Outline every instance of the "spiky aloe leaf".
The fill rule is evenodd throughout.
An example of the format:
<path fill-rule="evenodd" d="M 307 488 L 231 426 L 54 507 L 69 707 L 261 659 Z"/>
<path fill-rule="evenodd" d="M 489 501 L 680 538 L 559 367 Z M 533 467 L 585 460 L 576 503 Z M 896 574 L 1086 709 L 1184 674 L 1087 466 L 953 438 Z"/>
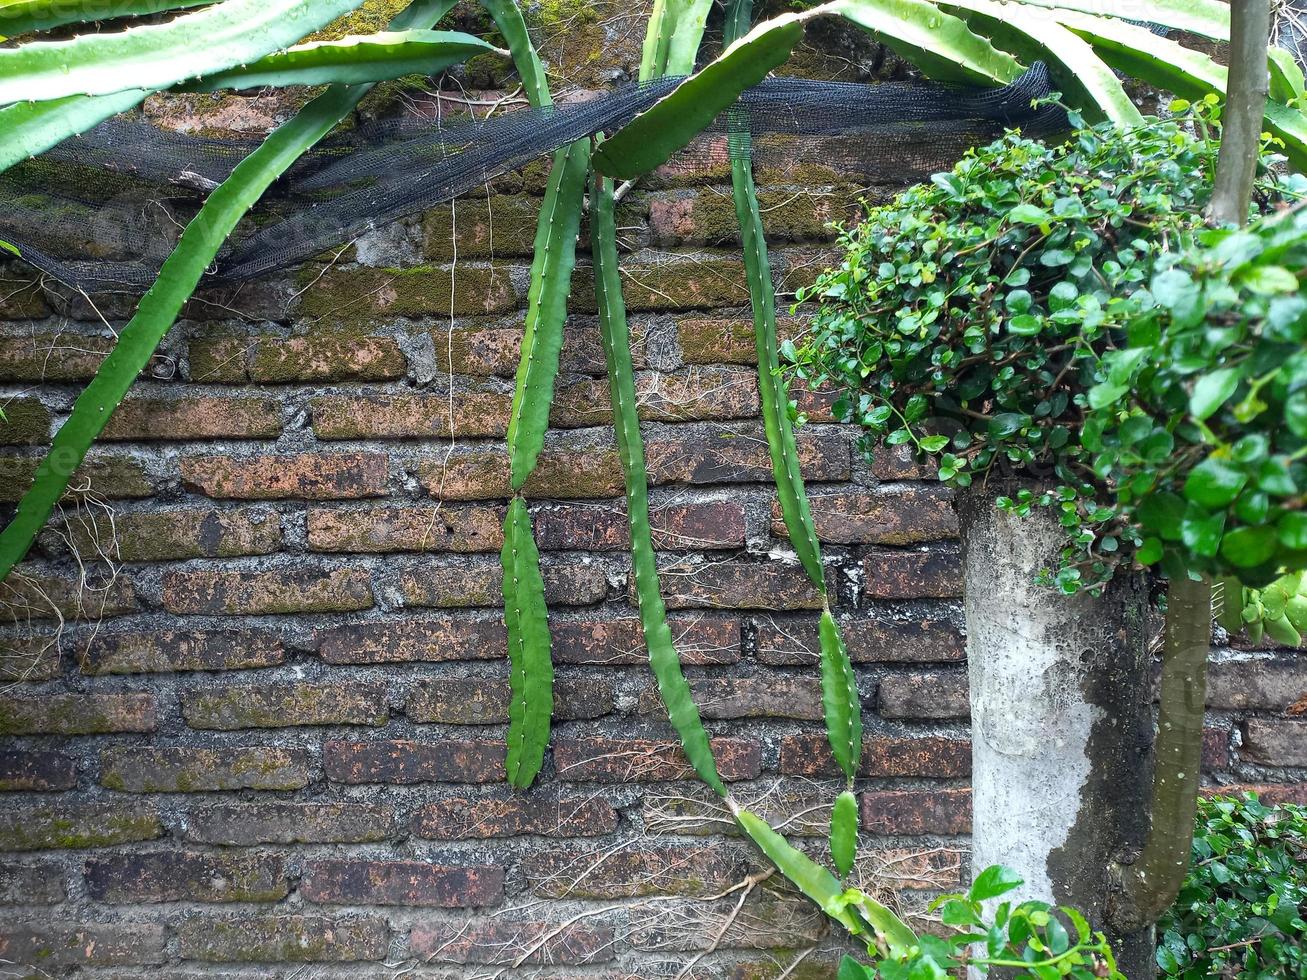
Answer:
<path fill-rule="evenodd" d="M 0 36 L 11 37 L 32 32 L 43 31 L 71 23 L 84 23 L 124 17 L 141 16 L 203 5 L 211 0 L 79 0 L 75 3 L 46 0 L 4 0 L 0 5 Z"/>
<path fill-rule="evenodd" d="M 144 295 L 134 317 L 120 333 L 115 346 L 73 406 L 72 413 L 56 435 L 13 519 L 0 534 L 0 582 L 24 555 L 68 485 L 69 479 L 150 357 L 233 228 L 273 181 L 356 107 L 371 86 L 332 87 L 305 106 L 235 167 L 229 177 L 213 191 L 184 231 L 174 251 L 162 265 L 156 284 Z M 441 0 L 416 0 L 392 21 L 392 27 L 422 26 L 425 17 L 441 7 Z"/>
<path fill-rule="evenodd" d="M 525 22 L 520 10 L 514 0 L 482 0 L 482 4 L 495 22 L 508 47 L 514 64 L 518 71 L 530 104 L 536 108 L 549 105 L 552 101 L 543 65 L 529 36 Z"/>
<path fill-rule="evenodd" d="M 1062 23 L 1091 43 L 1097 53 L 1112 67 L 1152 85 L 1195 100 L 1211 93 L 1224 97 L 1228 71 L 1206 55 L 1154 34 L 1143 28 L 1115 19 L 1062 10 L 1057 16 Z M 1285 155 L 1298 170 L 1307 170 L 1307 118 L 1300 112 L 1268 99 L 1265 116 L 1268 130 L 1285 142 Z"/>
<path fill-rule="evenodd" d="M 56 145 L 64 140 L 87 130 L 113 115 L 133 109 L 151 93 L 141 89 L 131 89 L 104 96 L 72 96 L 50 101 L 18 103 L 0 108 L 0 171 L 5 170 Z"/>
<path fill-rule="evenodd" d="M 1017 0 L 1020 4 L 1045 8 L 1068 10 L 1132 20 L 1142 20 L 1167 28 L 1184 31 L 1219 41 L 1229 41 L 1230 19 L 1228 6 L 1219 0 L 1148 0 L 1147 9 L 1143 10 L 1135 0 L 1028 0 Z"/>
<path fill-rule="evenodd" d="M 595 155 L 595 166 L 606 175 L 630 179 L 655 168 L 684 146 L 745 90 L 783 62 L 801 36 L 804 22 L 818 16 L 840 16 L 869 31 L 932 76 L 940 79 L 996 85 L 1011 81 L 1022 72 L 1021 64 L 969 30 L 963 21 L 944 12 L 926 0 L 838 0 L 800 13 L 783 15 L 761 23 L 698 73 L 694 74 L 611 137 Z"/>
<path fill-rule="evenodd" d="M 1268 50 L 1270 77 L 1270 97 L 1276 101 L 1287 104 L 1303 97 L 1305 85 L 1303 69 L 1298 64 L 1291 53 L 1279 47 L 1273 47 Z"/>
<path fill-rule="evenodd" d="M 503 570 L 504 613 L 508 636 L 511 696 L 507 742 L 506 770 L 509 783 L 518 788 L 529 787 L 542 766 L 544 751 L 548 743 L 553 701 L 553 674 L 549 633 L 538 554 L 525 501 L 515 496 L 509 506 L 504 527 L 504 543 L 501 555 Z"/>
<path fill-rule="evenodd" d="M 647 478 L 630 349 L 630 337 L 622 297 L 617 255 L 612 181 L 596 176 L 591 182 L 591 235 L 595 266 L 595 286 L 602 341 L 606 357 L 617 444 L 623 465 L 634 577 L 643 632 L 658 690 L 688 759 L 701 779 L 722 797 L 727 795 L 715 764 L 713 753 L 667 623 L 651 538 Z"/>
<path fill-rule="evenodd" d="M 828 740 L 837 763 L 850 781 L 856 776 L 862 753 L 862 726 L 860 714 L 860 702 L 855 679 L 841 635 L 829 610 L 823 610 L 819 625 L 819 631 L 823 704 Z"/>
<path fill-rule="evenodd" d="M 589 164 L 589 142 L 582 140 L 556 151 L 536 233 L 522 348 L 507 434 L 510 457 L 510 480 L 513 491 L 520 489 L 535 466 L 546 432 L 561 348 L 587 171 Z"/>
<path fill-rule="evenodd" d="M 858 815 L 857 799 L 851 791 L 845 790 L 839 794 L 833 806 L 829 831 L 829 843 L 832 859 L 841 877 L 848 877 L 856 859 Z"/>
<path fill-rule="evenodd" d="M 1058 22 L 1054 11 L 1024 8 L 1020 4 L 1000 3 L 989 0 L 945 0 L 940 6 L 962 16 L 970 26 L 986 36 L 996 45 L 1029 63 L 1045 61 L 1055 85 L 1070 104 L 1082 110 L 1091 122 L 1106 120 L 1125 126 L 1142 125 L 1143 118 L 1115 74 L 1094 52 L 1092 46 Z"/>
<path fill-rule="evenodd" d="M 186 91 L 207 91 L 293 85 L 352 84 L 382 81 L 410 74 L 435 74 L 478 54 L 507 53 L 480 39 L 462 32 L 412 30 L 396 32 L 386 32 L 299 45 L 266 56 L 250 64 L 189 81 L 177 87 Z"/>
<path fill-rule="evenodd" d="M 361 0 L 226 0 L 200 11 L 186 14 L 168 23 L 113 33 L 83 35 L 71 40 L 34 43 L 0 50 L 0 103 L 47 100 L 76 95 L 105 95 L 131 88 L 164 89 L 190 79 L 254 61 L 297 41 L 357 6 Z"/>

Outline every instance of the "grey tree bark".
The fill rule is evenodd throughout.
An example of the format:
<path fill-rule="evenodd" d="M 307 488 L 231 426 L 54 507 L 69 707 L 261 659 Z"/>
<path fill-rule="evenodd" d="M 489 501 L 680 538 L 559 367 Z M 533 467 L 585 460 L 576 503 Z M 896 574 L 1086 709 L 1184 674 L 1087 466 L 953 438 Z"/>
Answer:
<path fill-rule="evenodd" d="M 1226 102 L 1222 112 L 1222 131 L 1217 172 L 1207 215 L 1214 223 L 1240 225 L 1246 224 L 1251 198 L 1269 83 L 1266 49 L 1270 32 L 1270 0 L 1237 0 L 1231 7 L 1230 65 Z"/>
<path fill-rule="evenodd" d="M 996 863 L 1014 868 L 1026 880 L 1017 897 L 1076 906 L 1112 940 L 1124 974 L 1132 980 L 1153 975 L 1152 923 L 1122 933 L 1110 922 L 1111 866 L 1142 847 L 1147 830 L 1153 728 L 1145 632 L 1146 592 L 1139 578 L 1122 574 L 1101 598 L 1067 597 L 1034 583 L 1039 570 L 1054 563 L 1065 534 L 1046 508 L 1022 519 L 997 510 L 992 491 L 972 490 L 958 502 L 963 548 L 973 747 L 973 872 Z"/>

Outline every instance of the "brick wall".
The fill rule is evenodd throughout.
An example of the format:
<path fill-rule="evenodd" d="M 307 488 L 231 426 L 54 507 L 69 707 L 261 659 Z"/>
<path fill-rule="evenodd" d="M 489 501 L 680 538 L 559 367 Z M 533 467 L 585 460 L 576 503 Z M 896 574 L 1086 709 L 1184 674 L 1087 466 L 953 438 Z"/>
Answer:
<path fill-rule="evenodd" d="M 508 692 L 497 561 L 508 474 L 503 446 L 542 168 L 538 166 L 274 279 L 198 297 L 118 412 L 36 555 L 7 586 L 0 734 L 0 976 L 337 977 L 734 977 L 827 976 L 836 946 L 818 915 L 772 878 L 693 779 L 672 738 L 644 663 L 588 268 L 579 268 L 549 444 L 528 487 L 551 607 L 558 684 L 552 751 L 532 792 L 509 792 L 501 775 Z M 813 591 L 788 551 L 769 476 L 729 191 L 716 175 L 666 169 L 627 197 L 619 220 L 650 471 L 655 532 L 672 625 L 725 775 L 740 797 L 818 852 L 836 782 L 820 721 Z M 798 394 L 810 421 L 798 438 L 832 590 L 858 674 L 867 730 L 861 790 L 863 884 L 911 910 L 965 873 L 969 754 L 955 522 L 947 495 L 903 456 L 865 463 L 821 396 Z M 13 264 L 0 271 L 1 500 L 18 499 L 46 442 L 132 308 L 122 297 L 80 297 Z M 1215 658 L 1205 759 L 1211 784 L 1274 784 L 1273 798 L 1305 797 L 1307 660 L 1292 651 L 1220 651 Z M 849 177 L 777 166 L 759 175 L 778 288 L 790 292 L 831 257 L 826 220 L 852 214 Z"/>

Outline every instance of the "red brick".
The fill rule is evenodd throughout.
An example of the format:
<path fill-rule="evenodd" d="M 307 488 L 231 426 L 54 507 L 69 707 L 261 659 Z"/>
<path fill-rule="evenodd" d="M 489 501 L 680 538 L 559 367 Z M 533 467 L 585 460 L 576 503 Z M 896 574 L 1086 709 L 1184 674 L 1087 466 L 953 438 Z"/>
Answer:
<path fill-rule="evenodd" d="M 971 746 L 968 740 L 934 736 L 922 736 L 913 738 L 875 738 L 864 740 L 863 754 L 859 770 L 860 775 L 874 777 L 958 778 L 969 775 L 971 768 Z M 784 735 L 780 747 L 780 771 L 785 775 L 817 776 L 835 776 L 839 771 L 833 760 L 825 735 L 821 734 Z"/>
<path fill-rule="evenodd" d="M 861 879 L 881 882 L 892 892 L 903 890 L 930 891 L 953 891 L 961 887 L 962 861 L 966 853 L 963 848 L 882 848 L 872 847 L 859 852 L 854 871 Z"/>
<path fill-rule="evenodd" d="M 732 200 L 715 188 L 653 191 L 647 195 L 650 231 L 653 243 L 664 246 L 695 245 L 739 245 L 740 230 Z M 833 240 L 835 233 L 829 226 L 831 222 L 847 219 L 853 215 L 849 197 L 842 192 L 810 188 L 799 194 L 789 189 L 759 188 L 757 195 L 769 242 L 790 241 Z"/>
<path fill-rule="evenodd" d="M 1307 781 L 1289 784 L 1238 784 L 1204 787 L 1199 792 L 1204 796 L 1226 796 L 1237 797 L 1246 792 L 1254 792 L 1263 804 L 1270 806 L 1289 804 L 1307 806 Z"/>
<path fill-rule="evenodd" d="M 515 794 L 505 795 L 443 798 L 426 804 L 413 816 L 412 831 L 417 837 L 444 840 L 485 839 L 532 835 L 569 838 L 599 836 L 613 832 L 617 828 L 618 814 L 610 803 L 596 796 L 553 796 L 542 798 L 535 794 L 530 797 Z"/>
<path fill-rule="evenodd" d="M 1250 719 L 1244 722 L 1242 756 L 1252 761 L 1271 766 L 1307 767 L 1307 721 L 1272 719 Z"/>
<path fill-rule="evenodd" d="M 0 338 L 0 382 L 42 382 L 51 383 L 88 381 L 95 376 L 103 359 L 116 346 L 116 338 L 65 333 L 40 333 Z"/>
<path fill-rule="evenodd" d="M 432 619 L 420 619 L 409 617 L 393 621 L 361 623 L 323 629 L 317 632 L 318 653 L 325 662 L 336 664 L 366 664 L 399 662 L 504 659 L 507 655 L 507 638 L 502 620 L 485 616 L 451 615 Z"/>
<path fill-rule="evenodd" d="M 541 200 L 531 195 L 498 193 L 491 195 L 469 195 L 457 200 L 456 206 L 442 204 L 422 215 L 423 256 L 444 261 L 532 255 L 537 221 L 541 208 Z"/>
<path fill-rule="evenodd" d="M 494 919 L 469 922 L 434 922 L 416 924 L 410 934 L 409 944 L 410 955 L 418 957 L 421 962 L 517 966 L 521 964 L 544 965 L 580 965 L 608 962 L 615 958 L 615 936 L 610 927 L 583 922 L 564 923 Z"/>
<path fill-rule="evenodd" d="M 207 687 L 180 693 L 182 716 L 191 728 L 225 730 L 313 725 L 353 724 L 378 726 L 386 724 L 388 717 L 385 688 L 382 684 L 350 682 L 318 684 L 297 682 L 260 685 L 243 684 L 222 688 Z"/>
<path fill-rule="evenodd" d="M 746 369 L 717 366 L 703 366 L 676 372 L 641 372 L 634 377 L 639 418 L 646 421 L 673 422 L 757 418 L 759 408 L 756 373 Z M 572 428 L 612 424 L 610 389 L 606 378 L 583 378 L 561 385 L 556 393 L 550 414 L 550 425 L 556 428 Z"/>
<path fill-rule="evenodd" d="M 37 398 L 17 397 L 8 397 L 0 405 L 4 413 L 4 419 L 0 421 L 0 444 L 5 446 L 44 444 L 50 440 L 51 417 L 50 412 Z"/>
<path fill-rule="evenodd" d="M 869 491 L 859 488 L 834 491 L 824 491 L 809 495 L 813 520 L 818 536 L 824 543 L 846 544 L 904 545 L 957 537 L 957 523 L 950 492 L 943 488 Z M 772 533 L 783 537 L 788 535 L 777 503 L 773 503 Z"/>
<path fill-rule="evenodd" d="M 694 698 L 702 717 L 707 719 L 782 718 L 816 721 L 823 719 L 822 697 L 819 678 L 814 677 L 800 678 L 785 676 L 761 677 L 698 678 L 690 682 Z M 651 686 L 640 695 L 639 708 L 640 712 L 666 718 L 666 711 L 656 687 Z"/>
<path fill-rule="evenodd" d="M 710 429 L 686 424 L 651 434 L 645 444 L 649 481 L 655 485 L 673 483 L 706 484 L 750 482 L 771 483 L 773 478 L 769 451 L 762 428 L 752 426 L 716 426 Z M 796 436 L 800 469 L 807 482 L 846 481 L 851 475 L 851 448 L 848 433 L 837 427 L 807 427 Z"/>
<path fill-rule="evenodd" d="M 514 377 L 520 361 L 521 327 L 504 327 L 478 324 L 473 326 L 456 325 L 452 333 L 444 329 L 433 330 L 431 336 L 436 354 L 437 367 L 441 372 L 462 375 Z M 560 361 L 560 372 L 567 374 L 578 373 L 602 375 L 606 373 L 606 362 L 597 325 L 589 325 L 566 327 Z M 631 323 L 631 351 L 634 370 L 646 368 L 646 334 L 639 323 Z"/>
<path fill-rule="evenodd" d="M 870 462 L 871 472 L 876 479 L 884 481 L 907 481 L 928 480 L 933 481 L 937 479 L 938 467 L 934 457 L 919 458 L 914 448 L 910 445 L 890 446 L 881 446 L 876 449 Z"/>
<path fill-rule="evenodd" d="M 323 745 L 324 766 L 328 779 L 344 783 L 384 783 L 407 784 L 426 782 L 484 783 L 501 781 L 505 778 L 504 767 L 505 750 L 502 740 L 444 739 L 438 742 L 424 741 L 383 741 L 361 742 L 329 741 Z"/>
<path fill-rule="evenodd" d="M 163 607 L 171 613 L 199 615 L 269 615 L 316 612 L 346 612 L 370 608 L 373 604 L 369 573 L 363 569 L 330 569 L 309 565 L 296 565 L 267 571 L 172 570 L 163 575 Z"/>
<path fill-rule="evenodd" d="M 444 866 L 423 861 L 392 861 L 357 859 L 327 859 L 306 862 L 300 893 L 308 901 L 320 904 L 429 906 L 451 908 L 497 905 L 503 896 L 504 870 L 497 866 Z"/>
<path fill-rule="evenodd" d="M 466 607 L 501 607 L 503 602 L 502 585 L 503 570 L 499 560 L 487 557 L 472 559 L 425 559 L 405 565 L 399 572 L 398 585 L 406 606 L 443 608 Z M 580 562 L 546 561 L 541 568 L 545 599 L 551 605 L 587 605 L 602 601 L 608 594 L 608 581 L 604 569 L 597 565 Z"/>
<path fill-rule="evenodd" d="M 868 833 L 892 836 L 946 835 L 967 834 L 971 832 L 971 790 L 966 788 L 934 790 L 868 790 L 861 793 L 861 825 Z"/>
<path fill-rule="evenodd" d="M 538 458 L 537 466 L 524 485 L 523 493 L 530 499 L 583 499 L 621 495 L 624 485 L 620 459 L 614 447 L 608 446 L 590 446 L 579 444 L 564 447 L 556 441 L 546 445 Z M 505 498 L 509 496 L 509 463 L 507 449 L 497 446 L 458 449 L 437 459 L 421 462 L 417 467 L 417 477 L 422 487 L 434 497 L 446 500 L 475 500 Z"/>
<path fill-rule="evenodd" d="M 887 674 L 879 682 L 877 696 L 877 712 L 884 718 L 946 719 L 970 717 L 970 706 L 967 674 L 960 670 L 943 670 Z"/>
<path fill-rule="evenodd" d="M 310 401 L 313 431 L 321 439 L 383 439 L 414 438 L 419 439 L 450 438 L 452 413 L 452 434 L 460 438 L 499 437 L 506 432 L 510 415 L 511 391 L 481 391 L 455 391 L 453 398 L 441 393 L 402 394 L 358 393 L 319 396 Z"/>
<path fill-rule="evenodd" d="M 155 839 L 164 835 L 157 811 L 153 808 L 133 803 L 98 804 L 70 803 L 61 800 L 57 803 L 28 807 L 8 806 L 0 810 L 0 851 L 22 851 L 103 847 Z"/>
<path fill-rule="evenodd" d="M 554 763 L 559 778 L 568 781 L 589 781 L 605 783 L 655 782 L 693 778 L 694 772 L 677 741 L 636 738 L 578 737 L 556 737 L 554 741 Z M 725 780 L 753 779 L 761 772 L 761 749 L 756 741 L 740 738 L 718 738 L 711 741 L 720 776 Z"/>
<path fill-rule="evenodd" d="M 187 490 L 216 498 L 251 499 L 300 499 L 315 500 L 364 498 L 386 495 L 388 480 L 388 461 L 385 455 L 374 453 L 317 453 L 250 456 L 210 456 L 184 457 L 180 462 L 181 481 Z"/>
<path fill-rule="evenodd" d="M 36 971 L 32 976 L 53 976 L 50 970 L 67 968 L 151 965 L 165 962 L 165 930 L 161 924 L 124 922 L 104 923 L 82 923 L 50 920 L 39 924 L 23 925 L 15 923 L 0 926 L 0 962 L 32 967 Z"/>
<path fill-rule="evenodd" d="M 79 498 L 88 493 L 111 499 L 133 499 L 151 496 L 155 489 L 140 462 L 128 458 L 92 453 L 74 473 L 64 499 Z M 42 457 L 30 456 L 20 457 L 0 456 L 0 502 L 16 502 L 25 494 L 32 484 L 36 470 Z"/>
<path fill-rule="evenodd" d="M 1202 739 L 1202 769 L 1207 772 L 1225 769 L 1230 766 L 1230 729 L 1224 728 L 1204 728 Z"/>
<path fill-rule="evenodd" d="M 648 664 L 648 655 L 640 622 L 636 617 L 605 618 L 558 619 L 552 622 L 552 656 L 555 663 L 619 666 Z M 740 659 L 740 619 L 709 614 L 682 614 L 669 617 L 669 626 L 682 662 L 688 665 L 720 665 L 737 663 Z"/>
<path fill-rule="evenodd" d="M 629 551 L 629 524 L 623 500 L 592 503 L 564 503 L 543 505 L 532 509 L 532 519 L 537 547 L 547 550 Z M 659 550 L 705 550 L 743 548 L 746 542 L 745 508 L 740 503 L 724 500 L 699 502 L 666 504 L 651 508 L 650 521 L 653 546 Z"/>
<path fill-rule="evenodd" d="M 59 904 L 66 899 L 63 865 L 53 862 L 24 863 L 0 862 L 0 905 L 11 905 L 26 906 Z"/>
<path fill-rule="evenodd" d="M 721 317 L 687 316 L 677 319 L 678 338 L 683 360 L 690 364 L 729 364 L 757 365 L 757 354 L 754 325 L 752 319 L 747 317 Z M 794 340 L 805 330 L 806 320 L 782 316 L 777 319 L 778 340 Z"/>
<path fill-rule="evenodd" d="M 101 551 L 122 561 L 159 561 L 198 558 L 222 558 L 267 554 L 280 550 L 283 539 L 280 517 L 274 512 L 261 509 L 242 509 L 187 508 L 118 513 L 112 517 L 77 522 L 70 529 L 73 542 L 82 555 L 93 555 Z"/>
<path fill-rule="evenodd" d="M 949 624 L 933 620 L 901 621 L 856 618 L 842 619 L 839 624 L 851 661 L 855 663 L 881 663 L 898 662 L 917 663 L 961 661 L 965 659 L 964 643 L 958 631 Z M 756 624 L 757 659 L 771 666 L 816 664 L 819 660 L 819 642 L 816 617 L 768 617 Z"/>
<path fill-rule="evenodd" d="M 392 806 L 363 803 L 261 801 L 257 803 L 214 803 L 198 806 L 185 814 L 184 822 L 186 839 L 197 842 L 222 845 L 352 843 L 366 843 L 386 840 L 393 836 L 398 827 L 398 817 Z"/>
<path fill-rule="evenodd" d="M 404 712 L 414 722 L 461 725 L 502 724 L 508 722 L 511 696 L 507 678 L 443 677 L 418 682 L 407 699 Z M 614 711 L 614 684 L 607 680 L 562 678 L 554 682 L 554 718 L 558 720 L 581 720 L 601 717 Z"/>
<path fill-rule="evenodd" d="M 44 298 L 41 278 L 26 275 L 21 271 L 11 267 L 10 272 L 0 279 L 0 319 L 8 321 L 30 319 L 43 319 L 51 312 Z"/>
<path fill-rule="evenodd" d="M 89 675 L 125 674 L 175 671 L 244 669 L 274 666 L 284 661 L 286 653 L 279 637 L 275 633 L 252 630 L 218 630 L 192 631 L 163 630 L 147 632 L 98 633 L 77 651 L 82 672 Z"/>
<path fill-rule="evenodd" d="M 647 903 L 632 908 L 629 941 L 637 950 L 692 953 L 707 949 L 791 949 L 815 946 L 827 933 L 827 922 L 820 909 L 795 892 L 778 893 L 765 885 L 752 890 L 743 900 L 737 893 L 711 902 L 695 902 L 695 915 L 686 917 L 684 906 L 667 902 Z"/>
<path fill-rule="evenodd" d="M 0 791 L 53 791 L 73 788 L 77 781 L 77 767 L 73 757 L 59 752 L 12 750 L 0 751 Z"/>
<path fill-rule="evenodd" d="M 242 852 L 204 853 L 169 850 L 92 857 L 86 861 L 84 871 L 88 896 L 93 901 L 116 903 L 149 903 L 186 901 L 209 902 L 272 902 L 286 897 L 289 889 L 282 858 L 274 854 Z"/>
<path fill-rule="evenodd" d="M 375 961 L 385 959 L 389 950 L 389 929 L 384 919 L 377 917 L 330 918 L 314 915 L 215 917 L 187 917 L 176 926 L 181 959 L 209 962 L 334 962 Z"/>
<path fill-rule="evenodd" d="M 282 415 L 279 401 L 269 398 L 234 398 L 189 395 L 182 397 L 132 397 L 123 401 L 114 412 L 100 438 L 109 441 L 137 440 L 274 439 L 282 432 Z"/>
<path fill-rule="evenodd" d="M 387 381 L 405 377 L 407 362 L 396 341 L 388 337 L 364 337 L 323 333 L 285 338 L 266 338 L 234 336 L 192 340 L 189 351 L 191 379 L 197 382 L 228 384 L 260 383 L 267 384 L 332 381 Z"/>
<path fill-rule="evenodd" d="M 735 883 L 748 872 L 748 863 L 743 852 L 719 846 L 708 848 L 682 847 L 648 849 L 600 847 L 548 849 L 525 855 L 518 864 L 533 894 L 550 898 L 619 898 L 655 895 L 703 895 L 717 892 Z"/>
<path fill-rule="evenodd" d="M 304 266 L 300 273 L 302 290 L 298 294 L 294 312 L 297 317 L 314 319 L 324 323 L 392 322 L 396 318 L 418 318 L 428 316 L 463 316 L 512 311 L 517 300 L 507 266 L 459 263 L 451 299 L 451 270 L 446 266 L 421 266 L 396 269 L 370 267 L 334 268 L 323 273 L 310 266 Z"/>
<path fill-rule="evenodd" d="M 697 608 L 752 609 L 820 609 L 823 602 L 801 566 L 772 561 L 706 559 L 698 561 L 687 560 L 665 562 L 659 570 L 665 604 L 670 609 Z M 631 597 L 635 599 L 633 579 L 630 585 Z"/>
<path fill-rule="evenodd" d="M 1207 695 L 1208 708 L 1240 710 L 1251 709 L 1266 709 L 1285 712 L 1307 693 L 1307 657 L 1295 654 L 1280 657 L 1228 660 L 1212 663 L 1209 668 Z"/>
<path fill-rule="evenodd" d="M 0 697 L 0 733 L 11 735 L 51 734 L 62 735 L 100 734 L 118 732 L 151 732 L 157 727 L 154 695 L 149 693 L 95 694 L 74 694 L 22 697 Z"/>
<path fill-rule="evenodd" d="M 131 581 L 123 577 L 110 578 L 89 570 L 85 578 L 76 573 L 43 572 L 26 565 L 19 565 L 0 585 L 0 614 L 15 622 L 54 619 L 100 620 L 137 611 L 139 605 L 136 591 Z"/>
<path fill-rule="evenodd" d="M 885 599 L 934 598 L 956 598 L 962 595 L 962 577 L 960 556 L 954 551 L 931 550 L 927 551 L 876 551 L 867 555 L 863 561 L 864 581 L 863 594 L 870 598 Z"/>
<path fill-rule="evenodd" d="M 630 311 L 650 310 L 665 311 L 714 308 L 748 305 L 749 299 L 743 262 L 737 253 L 713 254 L 703 252 L 687 256 L 647 258 L 643 254 L 624 260 L 621 267 L 622 289 L 626 307 Z M 595 308 L 593 272 L 589 266 L 579 266 L 574 274 L 567 308 L 579 312 L 593 312 Z"/>
<path fill-rule="evenodd" d="M 175 746 L 154 748 L 128 747 L 104 749 L 101 754 L 102 784 L 111 789 L 129 792 L 187 792 L 252 789 L 257 790 L 286 790 L 303 788 L 309 781 L 309 757 L 305 751 L 270 747 L 199 748 Z"/>
<path fill-rule="evenodd" d="M 62 660 L 60 646 L 64 639 L 58 632 L 41 629 L 24 629 L 25 636 L 21 638 L 6 638 L 6 648 L 0 651 L 0 682 L 37 682 L 58 678 L 62 671 Z"/>
<path fill-rule="evenodd" d="M 395 551 L 442 552 L 496 552 L 502 549 L 504 508 L 496 506 L 439 504 L 435 506 L 370 507 L 362 510 L 313 508 L 307 512 L 307 541 L 313 551 L 381 553 Z"/>

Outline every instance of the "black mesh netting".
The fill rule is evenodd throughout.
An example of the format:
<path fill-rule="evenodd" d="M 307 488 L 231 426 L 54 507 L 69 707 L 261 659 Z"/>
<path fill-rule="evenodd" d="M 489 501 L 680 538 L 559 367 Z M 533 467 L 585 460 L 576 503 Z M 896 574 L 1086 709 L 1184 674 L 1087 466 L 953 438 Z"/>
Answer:
<path fill-rule="evenodd" d="M 228 241 L 207 276 L 210 282 L 236 282 L 287 267 L 383 225 L 447 201 L 578 138 L 620 127 L 676 83 L 670 79 L 626 86 L 591 100 L 545 109 L 524 109 L 454 124 L 412 119 L 374 122 L 328 137 L 273 186 Z M 0 237 L 18 246 L 25 260 L 59 281 L 90 292 L 142 290 L 149 285 L 206 192 L 222 180 L 258 142 L 179 135 L 140 122 L 109 121 L 0 176 Z M 732 128 L 746 121 L 754 164 L 796 167 L 808 162 L 873 183 L 898 181 L 949 165 L 963 146 L 987 141 L 1013 125 L 1035 135 L 1064 127 L 1066 118 L 1056 107 L 1031 105 L 1049 91 L 1046 71 L 1038 65 L 1006 88 L 970 90 L 914 83 L 850 84 L 773 77 L 746 92 L 730 112 Z M 728 163 L 726 112 L 717 124 L 671 162 L 680 173 L 721 170 Z"/>

